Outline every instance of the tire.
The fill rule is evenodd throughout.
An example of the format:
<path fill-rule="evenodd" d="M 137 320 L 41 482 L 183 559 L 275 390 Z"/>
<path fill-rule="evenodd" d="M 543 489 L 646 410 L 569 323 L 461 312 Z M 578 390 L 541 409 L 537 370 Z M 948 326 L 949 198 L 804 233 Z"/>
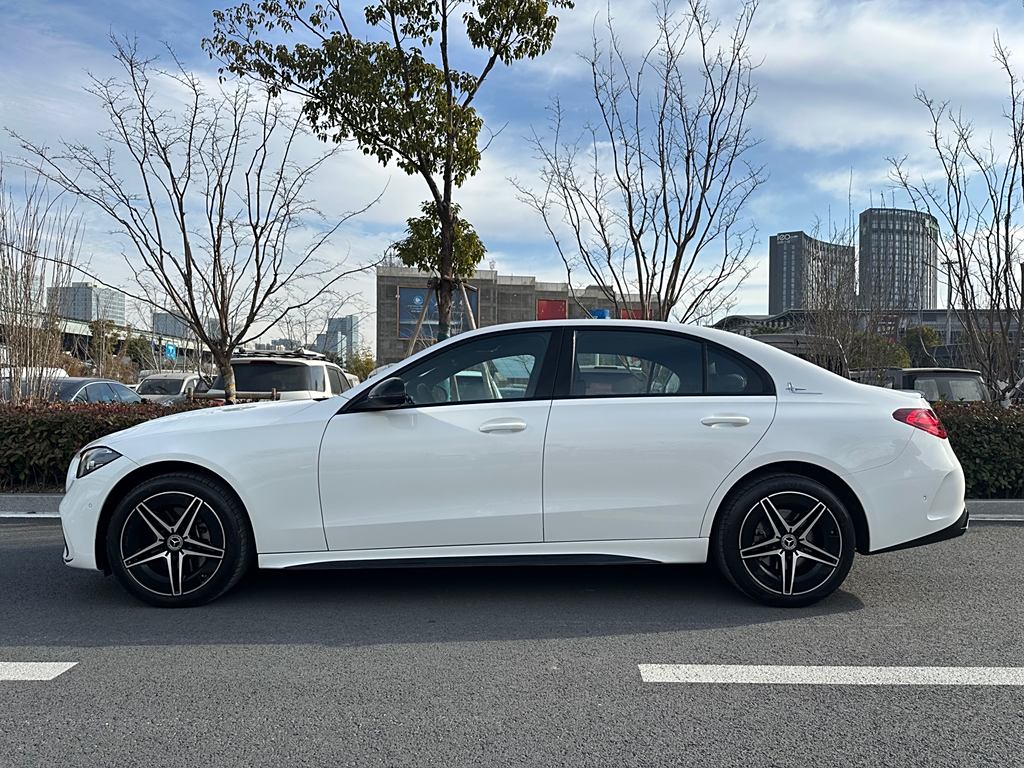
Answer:
<path fill-rule="evenodd" d="M 108 563 L 113 574 L 126 590 L 148 604 L 160 607 L 185 607 L 201 605 L 216 599 L 234 586 L 254 562 L 254 546 L 246 513 L 236 498 L 218 483 L 201 475 L 184 472 L 167 474 L 145 481 L 125 495 L 117 504 L 104 534 Z"/>
<path fill-rule="evenodd" d="M 714 555 L 720 570 L 734 586 L 757 602 L 778 607 L 798 607 L 810 605 L 830 595 L 843 583 L 851 568 L 855 552 L 855 530 L 851 516 L 841 500 L 825 485 L 804 476 L 789 474 L 777 474 L 753 481 L 734 492 L 722 512 L 712 543 Z"/>

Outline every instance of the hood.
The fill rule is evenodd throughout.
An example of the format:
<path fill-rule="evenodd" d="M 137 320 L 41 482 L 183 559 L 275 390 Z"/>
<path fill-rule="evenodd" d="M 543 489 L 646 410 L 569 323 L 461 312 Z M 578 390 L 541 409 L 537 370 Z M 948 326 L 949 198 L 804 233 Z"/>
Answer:
<path fill-rule="evenodd" d="M 314 405 L 318 401 L 306 400 L 305 401 L 249 403 L 227 406 L 206 408 L 178 413 L 154 419 L 106 436 L 94 441 L 89 445 L 102 445 L 116 449 L 124 443 L 135 439 L 181 432 L 214 432 L 221 429 L 246 428 L 273 423 L 289 418 Z"/>

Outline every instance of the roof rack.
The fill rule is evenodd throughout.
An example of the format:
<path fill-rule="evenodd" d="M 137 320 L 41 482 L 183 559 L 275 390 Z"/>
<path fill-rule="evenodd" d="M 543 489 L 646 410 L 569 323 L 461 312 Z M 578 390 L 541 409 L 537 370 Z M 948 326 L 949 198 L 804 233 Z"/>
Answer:
<path fill-rule="evenodd" d="M 249 358 L 260 357 L 291 358 L 310 359 L 321 360 L 326 359 L 326 355 L 312 350 L 301 348 L 297 348 L 294 350 L 287 351 L 265 350 L 239 350 L 233 356 L 233 358 Z"/>

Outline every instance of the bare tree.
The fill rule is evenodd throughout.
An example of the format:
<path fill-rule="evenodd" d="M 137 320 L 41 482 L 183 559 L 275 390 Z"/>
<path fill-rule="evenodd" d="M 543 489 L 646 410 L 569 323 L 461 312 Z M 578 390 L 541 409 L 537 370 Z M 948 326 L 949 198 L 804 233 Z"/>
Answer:
<path fill-rule="evenodd" d="M 27 180 L 22 191 L 17 194 L 8 184 L 3 163 L 0 159 L 0 336 L 7 354 L 0 362 L 4 387 L 9 389 L 11 402 L 18 403 L 24 394 L 31 398 L 44 396 L 52 368 L 60 367 L 63 359 L 63 326 L 57 302 L 44 302 L 46 289 L 68 287 L 80 253 L 80 221 L 75 212 L 56 196 L 50 194 L 44 181 L 38 178 Z"/>
<path fill-rule="evenodd" d="M 542 166 L 539 190 L 515 181 L 521 199 L 540 214 L 572 281 L 574 271 L 594 281 L 617 312 L 628 309 L 643 317 L 699 323 L 732 306 L 737 288 L 752 270 L 748 263 L 756 231 L 742 214 L 749 197 L 765 179 L 764 168 L 748 161 L 755 143 L 746 119 L 757 94 L 751 79 L 756 66 L 750 56 L 747 39 L 757 6 L 756 0 L 742 1 L 734 24 L 724 31 L 704 0 L 688 0 L 680 13 L 667 0 L 658 7 L 657 38 L 636 63 L 627 55 L 609 14 L 602 39 L 595 30 L 591 52 L 583 56 L 590 68 L 595 117 L 576 138 L 567 138 L 566 112 L 557 101 L 552 105 L 549 136 L 534 135 L 533 144 Z"/>
<path fill-rule="evenodd" d="M 326 329 L 329 319 L 345 314 L 360 314 L 354 309 L 361 304 L 358 292 L 329 291 L 320 296 L 317 300 L 297 309 L 282 320 L 275 329 L 287 338 L 298 342 L 303 346 L 314 348 L 317 336 Z M 315 348 L 320 353 L 323 349 Z"/>
<path fill-rule="evenodd" d="M 34 159 L 34 168 L 63 189 L 95 205 L 111 219 L 127 244 L 125 257 L 145 302 L 181 317 L 198 340 L 208 348 L 224 380 L 227 400 L 234 400 L 235 386 L 230 360 L 233 350 L 332 288 L 346 276 L 358 270 L 330 263 L 319 255 L 342 224 L 362 211 L 350 212 L 330 223 L 306 197 L 306 185 L 336 152 L 325 152 L 306 162 L 297 162 L 296 143 L 303 131 L 300 117 L 285 110 L 279 100 L 244 87 L 207 91 L 200 77 L 187 71 L 175 57 L 172 70 L 159 70 L 154 59 L 142 58 L 134 43 L 114 40 L 115 58 L 123 70 L 121 79 L 92 79 L 90 91 L 100 102 L 110 124 L 101 135 L 101 148 L 64 141 L 54 150 L 17 136 L 22 146 Z"/>
<path fill-rule="evenodd" d="M 977 136 L 973 121 L 961 111 L 918 90 L 916 97 L 929 113 L 929 151 L 939 173 L 937 182 L 912 170 L 907 158 L 890 158 L 894 183 L 909 196 L 915 207 L 935 215 L 945 233 L 938 237 L 939 263 L 945 266 L 951 286 L 951 294 L 969 360 L 981 370 L 989 386 L 999 397 L 1013 394 L 1024 377 L 1021 330 L 1024 325 L 1024 254 L 1021 249 L 1021 214 L 1024 165 L 1024 85 L 1008 51 L 997 35 L 994 42 L 995 60 L 1007 82 L 1007 97 L 1002 116 L 1006 130 L 1001 137 Z"/>

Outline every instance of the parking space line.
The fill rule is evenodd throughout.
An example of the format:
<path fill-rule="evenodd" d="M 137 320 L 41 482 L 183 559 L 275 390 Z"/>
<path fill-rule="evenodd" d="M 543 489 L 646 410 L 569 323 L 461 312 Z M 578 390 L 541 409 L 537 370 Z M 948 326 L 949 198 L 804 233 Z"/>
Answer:
<path fill-rule="evenodd" d="M 75 666 L 78 662 L 0 662 L 0 681 L 47 681 L 52 680 Z"/>
<path fill-rule="evenodd" d="M 878 686 L 915 685 L 960 686 L 1024 686 L 1024 667 L 907 667 L 885 666 L 816 666 L 639 664 L 642 681 L 648 683 L 723 684 L 800 685 L 874 685 Z"/>

